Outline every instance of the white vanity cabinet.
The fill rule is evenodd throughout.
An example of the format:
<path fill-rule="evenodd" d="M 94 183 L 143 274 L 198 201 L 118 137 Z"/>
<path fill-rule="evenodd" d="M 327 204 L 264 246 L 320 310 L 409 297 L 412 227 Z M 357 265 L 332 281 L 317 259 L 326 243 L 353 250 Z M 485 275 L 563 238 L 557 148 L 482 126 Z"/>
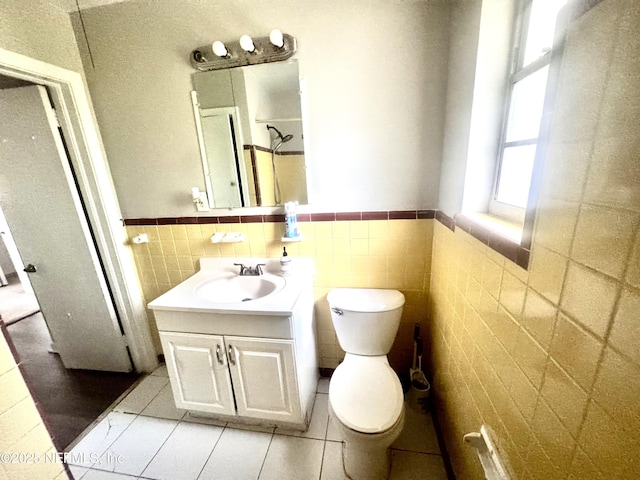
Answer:
<path fill-rule="evenodd" d="M 298 270 L 285 277 L 279 277 L 281 286 L 275 292 L 251 301 L 213 302 L 204 293 L 203 286 L 220 278 L 229 279 L 234 286 L 237 269 L 232 262 L 248 265 L 265 264 L 268 272 L 280 271 L 278 259 L 201 259 L 201 271 L 148 304 L 153 311 L 161 341 L 176 406 L 187 410 L 194 415 L 206 416 L 232 422 L 265 424 L 306 430 L 310 418 L 319 374 L 316 350 L 312 278 L 313 264 L 311 259 L 296 259 Z"/>
<path fill-rule="evenodd" d="M 176 406 L 187 410 L 245 417 L 293 423 L 302 422 L 301 405 L 296 378 L 294 342 L 290 340 L 254 338 L 167 332 L 160 332 L 161 339 L 167 365 Z"/>

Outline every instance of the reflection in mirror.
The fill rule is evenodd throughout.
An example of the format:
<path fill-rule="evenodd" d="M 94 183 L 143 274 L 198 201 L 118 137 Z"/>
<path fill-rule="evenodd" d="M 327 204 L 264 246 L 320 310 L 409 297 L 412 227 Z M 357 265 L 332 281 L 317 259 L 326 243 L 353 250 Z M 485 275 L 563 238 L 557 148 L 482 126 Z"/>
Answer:
<path fill-rule="evenodd" d="M 297 201 L 301 204 L 308 204 L 306 169 L 305 163 L 298 63 L 294 61 L 274 63 L 198 73 L 194 74 L 195 93 L 193 97 L 194 111 L 207 192 L 212 208 L 267 206 L 281 205 L 289 201 Z"/>

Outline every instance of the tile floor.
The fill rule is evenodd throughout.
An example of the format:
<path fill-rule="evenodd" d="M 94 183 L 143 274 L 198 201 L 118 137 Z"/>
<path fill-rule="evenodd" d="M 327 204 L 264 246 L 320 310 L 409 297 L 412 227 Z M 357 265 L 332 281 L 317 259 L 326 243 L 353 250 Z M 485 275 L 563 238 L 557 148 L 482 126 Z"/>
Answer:
<path fill-rule="evenodd" d="M 320 379 L 309 429 L 305 432 L 293 432 L 280 429 L 240 426 L 194 417 L 184 410 L 177 409 L 173 403 L 166 368 L 162 367 L 142 380 L 130 393 L 72 448 L 68 460 L 71 472 L 77 480 L 122 480 L 135 478 L 159 480 L 194 480 L 198 479 L 243 480 L 253 479 L 268 480 L 327 480 L 346 479 L 342 468 L 341 445 L 328 414 L 328 379 Z M 431 417 L 417 413 L 407 406 L 405 428 L 392 447 L 392 466 L 390 480 L 420 479 L 447 480 Z"/>

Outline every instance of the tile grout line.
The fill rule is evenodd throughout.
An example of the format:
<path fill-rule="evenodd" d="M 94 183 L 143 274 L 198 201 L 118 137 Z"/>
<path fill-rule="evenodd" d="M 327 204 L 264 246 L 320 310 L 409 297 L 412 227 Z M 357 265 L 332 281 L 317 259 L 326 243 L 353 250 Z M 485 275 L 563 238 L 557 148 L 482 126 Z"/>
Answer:
<path fill-rule="evenodd" d="M 272 442 L 275 435 L 275 428 L 274 430 L 271 434 L 271 437 L 261 465 L 260 469 L 256 478 L 256 480 L 260 480 L 259 479 L 262 473 L 269 451 L 271 447 Z"/>
<path fill-rule="evenodd" d="M 206 466 L 209 461 L 222 437 L 222 436 L 227 429 L 227 424 L 224 425 L 220 434 L 207 458 L 199 472 L 197 476 L 196 475 L 196 480 L 198 480 L 201 476 Z M 190 422 L 186 422 L 184 423 L 188 423 Z"/>
<path fill-rule="evenodd" d="M 322 477 L 322 473 L 324 465 L 325 456 L 327 441 L 327 436 L 329 427 L 330 419 L 329 408 L 329 404 L 328 393 L 327 396 L 327 424 L 325 427 L 324 437 L 323 444 L 320 469 L 318 478 L 321 479 Z M 316 404 L 317 402 L 317 396 L 321 393 L 316 390 Z M 315 402 L 314 407 L 315 409 Z"/>
<path fill-rule="evenodd" d="M 170 438 L 177 428 L 179 424 L 179 421 L 176 421 L 176 424 L 169 434 L 152 457 L 147 463 L 144 467 L 141 472 L 138 476 L 143 476 L 143 475 L 145 471 L 157 456 L 160 451 L 167 442 L 169 438 Z M 144 417 L 147 418 L 154 418 L 152 417 Z M 138 417 L 142 416 L 143 415 L 138 415 Z M 160 420 L 164 420 L 166 419 L 162 419 Z"/>

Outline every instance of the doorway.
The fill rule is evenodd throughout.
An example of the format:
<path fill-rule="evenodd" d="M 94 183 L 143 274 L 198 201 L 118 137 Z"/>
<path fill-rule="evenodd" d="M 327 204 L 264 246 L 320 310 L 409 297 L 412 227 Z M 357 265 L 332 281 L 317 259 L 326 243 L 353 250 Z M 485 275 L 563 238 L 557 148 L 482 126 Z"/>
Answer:
<path fill-rule="evenodd" d="M 36 305 L 34 312 L 12 312 L 11 308 L 3 309 L 3 330 L 11 343 L 22 373 L 58 450 L 62 451 L 112 403 L 136 381 L 138 373 L 131 373 L 131 361 L 122 340 L 122 328 L 115 325 L 117 314 L 107 279 L 104 274 L 86 214 L 79 206 L 85 204 L 72 179 L 74 172 L 67 155 L 62 132 L 52 123 L 48 112 L 49 96 L 45 87 L 0 77 L 1 88 L 3 147 L 0 158 L 2 165 L 0 207 L 5 206 L 2 217 L 3 244 L 11 260 L 11 273 L 2 289 L 0 300 L 16 303 L 17 297 L 30 296 Z M 102 355 L 96 344 L 107 344 Z M 38 266 L 28 263 L 31 258 Z M 29 190 L 29 196 L 20 194 Z"/>

